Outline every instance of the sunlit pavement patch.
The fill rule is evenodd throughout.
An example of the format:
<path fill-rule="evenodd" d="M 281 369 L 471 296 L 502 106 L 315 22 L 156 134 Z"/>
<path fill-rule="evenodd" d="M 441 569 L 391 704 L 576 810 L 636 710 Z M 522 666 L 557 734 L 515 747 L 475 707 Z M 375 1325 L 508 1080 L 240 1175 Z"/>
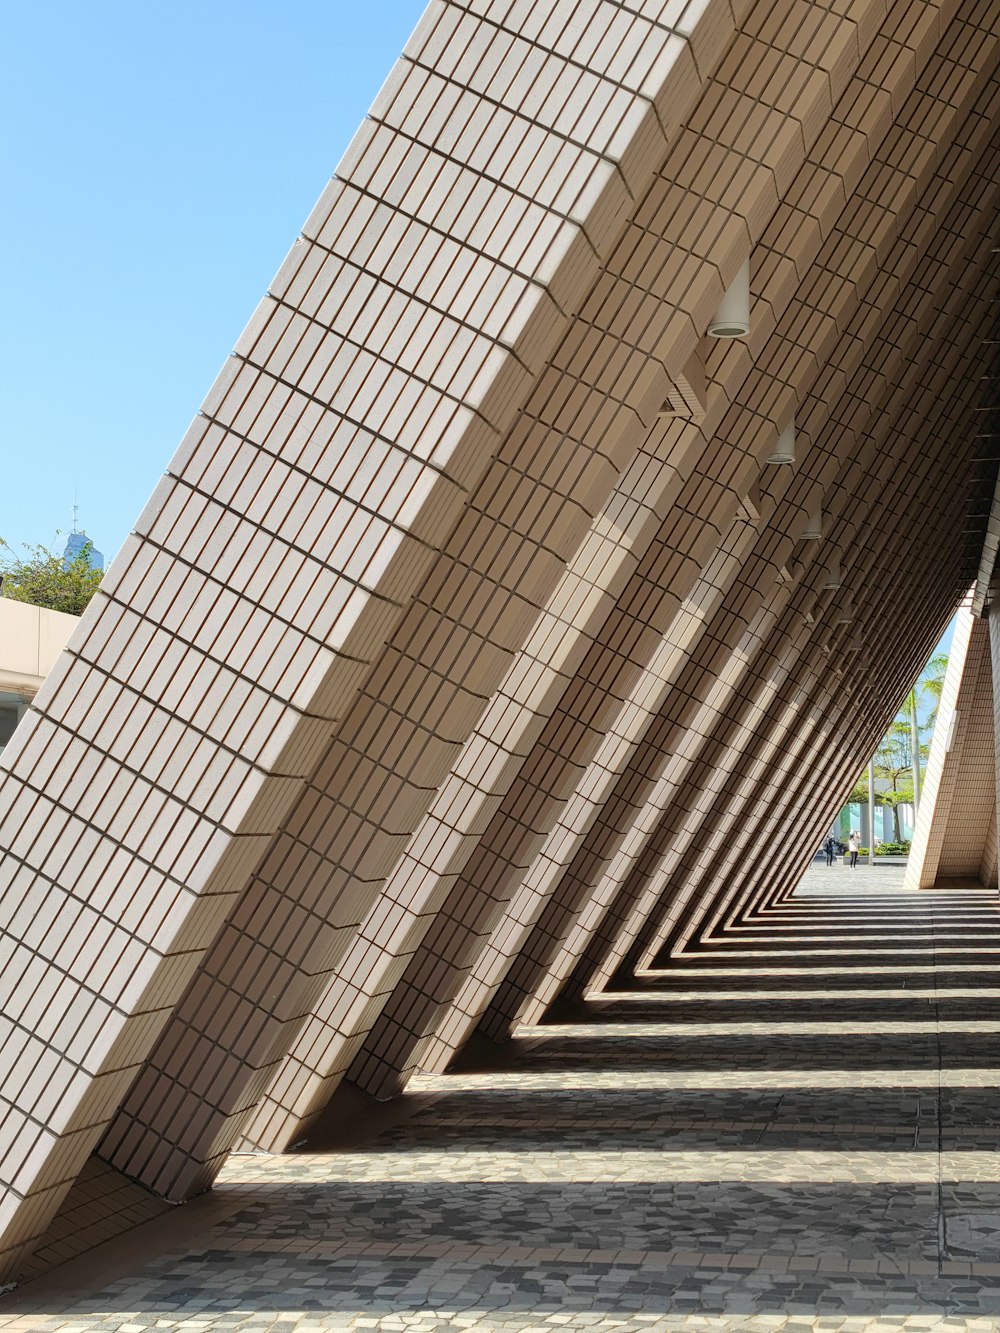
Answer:
<path fill-rule="evenodd" d="M 233 1156 L 219 1182 L 239 1206 L 184 1253 L 164 1257 L 59 1313 L 45 1305 L 43 1286 L 32 1312 L 0 1317 L 2 1333 L 141 1333 L 153 1329 L 203 1329 L 211 1333 L 313 1333 L 343 1329 L 540 1333 L 559 1329 L 667 1333 L 834 1330 L 850 1333 L 994 1333 L 1000 1325 L 1000 1113 L 994 1091 L 1000 1080 L 1000 988 L 934 984 L 980 967 L 953 955 L 975 952 L 961 938 L 906 963 L 906 944 L 852 970 L 851 991 L 821 983 L 836 970 L 837 947 L 797 952 L 794 969 L 782 963 L 795 939 L 815 934 L 807 910 L 778 950 L 729 953 L 716 975 L 738 985 L 727 992 L 683 993 L 684 1020 L 668 1021 L 678 997 L 646 988 L 599 997 L 594 1021 L 532 1030 L 514 1067 L 416 1078 L 409 1087 L 423 1096 L 413 1112 L 362 1148 L 344 1152 Z M 786 992 L 760 990 L 760 976 L 809 977 L 809 1006 L 778 1023 L 742 1020 L 723 999 L 761 1006 Z M 900 912 L 948 915 L 947 902 L 898 893 Z M 865 902 L 838 892 L 801 900 L 856 915 Z M 866 1020 L 842 1016 L 845 997 L 872 1003 Z M 953 1000 L 976 1001 L 975 1016 L 965 1021 L 948 1016 Z M 684 962 L 676 973 L 707 981 L 713 969 Z M 858 983 L 862 975 L 886 980 L 885 989 Z"/>

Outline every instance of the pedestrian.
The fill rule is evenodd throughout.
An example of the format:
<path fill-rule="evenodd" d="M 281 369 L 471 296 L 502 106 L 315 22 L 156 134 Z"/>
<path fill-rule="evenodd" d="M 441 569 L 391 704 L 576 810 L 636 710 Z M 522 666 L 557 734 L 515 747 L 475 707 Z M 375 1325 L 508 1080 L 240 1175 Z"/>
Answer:
<path fill-rule="evenodd" d="M 831 834 L 825 841 L 823 845 L 823 850 L 826 856 L 826 864 L 829 868 L 834 864 L 834 860 L 838 844 Z"/>
<path fill-rule="evenodd" d="M 861 845 L 860 832 L 852 831 L 850 835 L 848 845 L 850 853 L 850 865 L 853 870 L 856 866 Z"/>

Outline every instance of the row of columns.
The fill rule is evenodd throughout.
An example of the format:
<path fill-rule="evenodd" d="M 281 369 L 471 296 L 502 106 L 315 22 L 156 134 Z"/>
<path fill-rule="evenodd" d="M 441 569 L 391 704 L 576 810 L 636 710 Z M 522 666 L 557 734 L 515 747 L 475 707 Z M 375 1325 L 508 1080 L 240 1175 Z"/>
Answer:
<path fill-rule="evenodd" d="M 861 0 L 847 12 L 713 0 L 680 30 L 606 3 L 609 50 L 573 24 L 536 41 L 537 4 L 517 31 L 436 0 L 259 311 L 62 664 L 42 692 L 2 783 L 9 891 L 32 905 L 7 922 L 13 976 L 62 987 L 75 1028 L 31 1023 L 23 993 L 7 995 L 17 1142 L 1 1160 L 8 1193 L 0 1223 L 10 1269 L 38 1241 L 89 1153 L 172 1201 L 207 1189 L 233 1147 L 283 1151 L 332 1113 L 344 1079 L 375 1098 L 399 1095 L 416 1069 L 441 1069 L 473 1039 L 505 1040 L 518 1025 L 706 939 L 791 893 L 831 814 L 965 589 L 969 562 L 952 537 L 964 523 L 972 399 L 980 373 L 1000 169 L 992 136 L 998 40 L 971 1 L 944 0 L 913 15 Z M 749 262 L 754 318 L 746 341 L 703 337 L 728 282 Z M 518 81 L 492 85 L 516 49 L 541 81 L 554 124 L 529 122 Z M 793 413 L 800 447 L 795 467 L 765 463 Z M 70 813 L 62 799 L 72 772 L 107 777 Z M 577 91 L 553 111 L 548 96 L 557 76 Z M 49 1065 L 57 1103 L 31 1081 Z"/>

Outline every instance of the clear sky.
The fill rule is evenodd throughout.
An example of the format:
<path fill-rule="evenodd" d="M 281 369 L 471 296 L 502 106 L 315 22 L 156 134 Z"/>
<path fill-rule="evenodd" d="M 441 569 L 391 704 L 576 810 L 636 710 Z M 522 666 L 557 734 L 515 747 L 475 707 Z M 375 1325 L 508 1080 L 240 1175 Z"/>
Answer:
<path fill-rule="evenodd" d="M 0 221 L 5 316 L 0 331 L 0 536 L 10 543 L 52 543 L 56 530 L 69 531 L 75 486 L 82 525 L 108 558 L 117 550 L 422 12 L 423 0 L 133 0 L 39 0 L 5 9 L 0 151 L 4 200 Z"/>
<path fill-rule="evenodd" d="M 0 85 L 0 155 L 5 202 L 0 214 L 6 316 L 0 327 L 0 537 L 12 544 L 53 542 L 56 530 L 69 531 L 75 487 L 82 525 L 109 559 L 123 540 L 419 17 L 424 0 L 165 0 L 91 0 L 90 4 L 37 0 L 5 11 L 5 70 Z"/>

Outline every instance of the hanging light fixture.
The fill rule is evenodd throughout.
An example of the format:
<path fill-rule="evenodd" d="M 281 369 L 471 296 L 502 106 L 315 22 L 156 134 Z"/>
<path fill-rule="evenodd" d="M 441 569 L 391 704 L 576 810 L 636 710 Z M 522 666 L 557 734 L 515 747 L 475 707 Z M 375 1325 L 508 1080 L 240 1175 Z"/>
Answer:
<path fill-rule="evenodd" d="M 821 506 L 817 506 L 810 511 L 806 527 L 803 533 L 803 538 L 807 540 L 821 540 L 823 535 L 823 512 Z"/>
<path fill-rule="evenodd" d="M 842 587 L 842 575 L 839 552 L 834 553 L 827 566 L 822 586 L 823 590 L 836 590 Z"/>
<path fill-rule="evenodd" d="M 741 267 L 726 291 L 708 328 L 708 335 L 717 338 L 742 338 L 748 334 L 750 329 L 749 258 Z"/>
<path fill-rule="evenodd" d="M 840 601 L 834 609 L 833 620 L 833 625 L 840 625 L 849 624 L 854 618 L 854 609 L 853 598 L 849 592 Z"/>
<path fill-rule="evenodd" d="M 795 446 L 796 440 L 794 416 L 780 434 L 772 451 L 765 461 L 767 465 L 794 465 L 796 459 Z"/>

